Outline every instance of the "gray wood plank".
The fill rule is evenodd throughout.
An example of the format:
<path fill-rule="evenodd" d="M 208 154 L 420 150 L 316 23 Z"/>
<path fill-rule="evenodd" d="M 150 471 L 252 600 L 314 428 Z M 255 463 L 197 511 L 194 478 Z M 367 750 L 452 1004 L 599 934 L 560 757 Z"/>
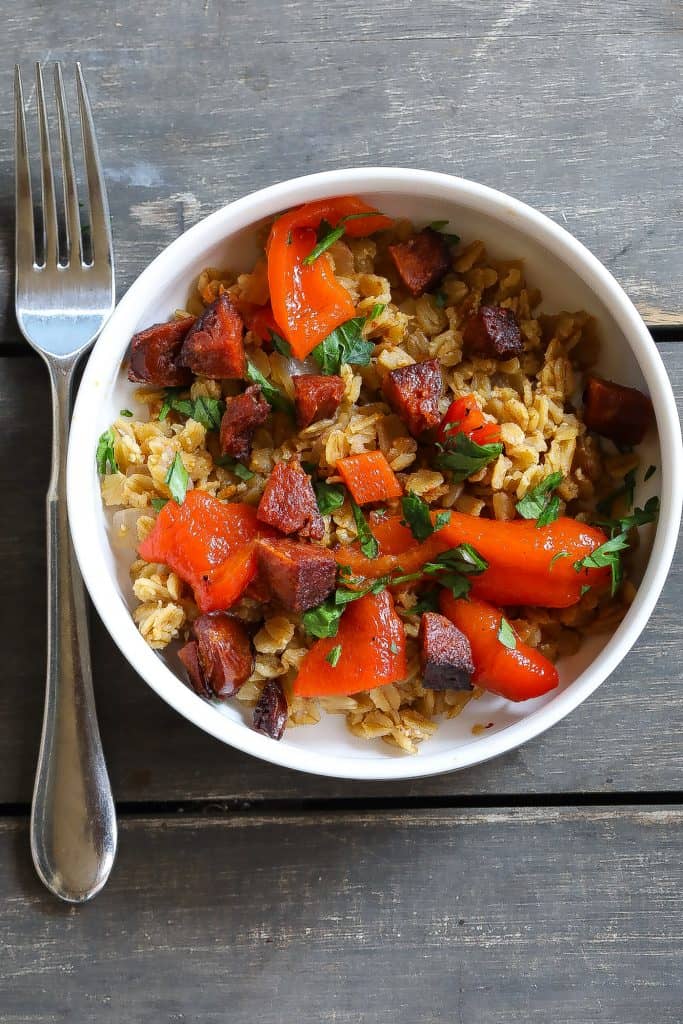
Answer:
<path fill-rule="evenodd" d="M 92 904 L 76 910 L 54 904 L 31 873 L 25 824 L 11 820 L 0 823 L 0 939 L 4 953 L 0 982 L 0 1019 L 5 1024 L 56 1022 L 186 1021 L 276 1024 L 303 1019 L 322 1024 L 411 1024 L 553 1022 L 560 1024 L 679 1024 L 683 993 L 680 964 L 681 864 L 677 832 L 683 823 L 682 812 L 666 809 L 544 809 L 527 811 L 305 816 L 278 819 L 243 816 L 209 819 L 123 819 L 119 858 L 107 887 Z"/>
<path fill-rule="evenodd" d="M 209 738 L 170 709 L 134 674 L 95 617 L 92 634 L 95 681 L 104 741 L 117 798 L 124 801 L 206 799 L 227 800 L 294 799 L 364 796 L 443 797 L 547 793 L 677 791 L 681 785 L 683 706 L 680 696 L 680 610 L 683 605 L 683 551 L 679 551 L 663 595 L 647 628 L 629 657 L 591 699 L 548 733 L 501 759 L 465 772 L 398 784 L 354 784 L 305 776 L 256 761 Z M 0 359 L 0 491 L 3 495 L 3 528 L 0 532 L 0 602 L 5 636 L 9 637 L 0 697 L 0 803 L 29 801 L 40 727 L 45 649 L 43 495 L 47 480 L 49 425 L 47 380 L 41 364 L 35 359 Z M 683 344 L 670 343 L 660 346 L 680 402 L 683 397 Z"/>
<path fill-rule="evenodd" d="M 609 266 L 652 324 L 682 323 L 680 131 L 681 21 L 675 4 L 658 0 L 623 0 L 618 6 L 587 0 L 569 7 L 563 0 L 482 4 L 476 0 L 374 0 L 326 0 L 312 5 L 307 0 L 157 1 L 152 12 L 144 5 L 67 0 L 57 6 L 33 0 L 20 7 L 4 2 L 0 58 L 0 186 L 3 190 L 0 247 L 9 253 L 12 240 L 11 77 L 13 60 L 53 59 L 83 59 L 93 100 L 112 207 L 121 294 L 150 259 L 186 227 L 221 204 L 266 184 L 312 171 L 356 164 L 424 167 L 459 174 L 498 187 L 537 206 L 575 234 Z M 0 339 L 17 339 L 9 309 L 10 260 L 0 261 Z"/>

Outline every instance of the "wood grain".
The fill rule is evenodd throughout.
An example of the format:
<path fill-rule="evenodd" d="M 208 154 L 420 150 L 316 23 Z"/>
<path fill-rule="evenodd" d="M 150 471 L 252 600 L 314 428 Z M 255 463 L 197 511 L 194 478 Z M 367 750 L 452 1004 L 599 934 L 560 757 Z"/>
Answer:
<path fill-rule="evenodd" d="M 122 820 L 119 858 L 108 885 L 92 905 L 73 910 L 54 904 L 29 870 L 26 825 L 13 820 L 0 821 L 0 940 L 4 952 L 0 983 L 0 1018 L 4 1024 L 69 1021 L 87 1024 L 129 1021 L 276 1024 L 303 1019 L 322 1024 L 464 1024 L 588 1024 L 679 1024 L 683 993 L 680 968 L 681 863 L 677 836 L 683 823 L 681 810 L 594 809 L 568 810 L 314 815 L 277 818 L 255 816 Z"/>
<path fill-rule="evenodd" d="M 435 0 L 322 0 L 258 0 L 157 0 L 155 6 L 70 0 L 57 6 L 33 0 L 18 7 L 3 3 L 0 78 L 0 250 L 8 258 L 12 235 L 11 80 L 13 59 L 21 59 L 29 76 L 31 60 L 84 60 L 112 206 L 120 295 L 152 257 L 188 226 L 222 204 L 262 186 L 310 171 L 353 165 L 395 165 L 447 171 L 493 185 L 538 207 L 587 244 L 623 284 L 651 325 L 683 323 L 681 258 L 680 85 L 682 59 L 680 7 L 670 0 L 623 0 L 617 6 L 586 0 L 569 7 L 563 0 L 504 0 L 500 4 Z M 0 344 L 18 340 L 9 301 L 11 260 L 0 259 Z"/>
<path fill-rule="evenodd" d="M 492 795 L 677 791 L 681 784 L 683 705 L 680 699 L 680 610 L 683 605 L 683 561 L 680 550 L 663 594 L 648 627 L 629 656 L 593 697 L 547 734 L 507 756 L 465 772 L 399 784 L 354 784 L 305 776 L 256 761 L 211 739 L 171 710 L 136 676 L 93 615 L 93 660 L 99 714 L 116 797 L 122 801 L 208 799 L 242 801 L 370 796 L 449 797 Z M 38 360 L 14 358 L 0 360 L 0 479 L 4 524 L 0 537 L 0 606 L 4 611 L 5 636 L 13 638 L 6 651 L 4 680 L 0 692 L 0 802 L 27 802 L 30 798 L 42 709 L 45 644 L 43 500 L 47 477 L 49 437 L 47 381 Z M 680 403 L 683 399 L 683 344 L 669 343 L 660 346 Z"/>

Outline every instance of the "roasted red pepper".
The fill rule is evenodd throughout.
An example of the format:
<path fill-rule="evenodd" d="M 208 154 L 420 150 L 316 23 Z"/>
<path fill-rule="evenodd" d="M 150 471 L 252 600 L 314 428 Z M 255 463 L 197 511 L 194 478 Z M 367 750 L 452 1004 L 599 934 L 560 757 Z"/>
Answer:
<path fill-rule="evenodd" d="M 312 349 L 341 324 L 354 317 L 355 307 L 349 291 L 335 278 L 329 259 L 320 257 L 308 266 L 303 262 L 317 244 L 316 230 L 323 219 L 333 227 L 346 217 L 368 212 L 369 216 L 347 221 L 344 229 L 350 237 L 362 237 L 390 226 L 392 222 L 357 197 L 349 196 L 326 199 L 310 203 L 282 215 L 273 223 L 267 245 L 269 286 L 272 309 L 279 331 L 288 342 L 295 356 L 303 360 Z"/>
<path fill-rule="evenodd" d="M 438 439 L 440 443 L 446 446 L 458 433 L 462 433 L 479 445 L 499 442 L 501 435 L 500 426 L 496 423 L 486 420 L 479 406 L 475 395 L 470 394 L 456 400 L 451 404 L 442 421 L 438 431 Z"/>
<path fill-rule="evenodd" d="M 407 672 L 405 631 L 401 620 L 394 608 L 393 599 L 386 590 L 376 595 L 370 594 L 349 604 L 341 619 L 336 637 L 319 639 L 304 657 L 294 684 L 294 694 L 307 697 L 351 694 L 404 679 Z"/>
<path fill-rule="evenodd" d="M 505 646 L 499 637 L 501 628 L 502 612 L 486 602 L 474 599 L 455 599 L 449 591 L 442 590 L 440 597 L 441 612 L 469 639 L 474 667 L 473 684 L 516 702 L 538 697 L 557 687 L 559 680 L 558 672 L 554 665 L 539 652 L 516 638 L 514 647 Z"/>
<path fill-rule="evenodd" d="M 260 536 L 273 536 L 273 531 L 257 521 L 255 508 L 242 503 L 225 503 L 200 490 L 194 489 L 188 492 L 182 505 L 170 500 L 160 512 L 152 530 L 139 547 L 139 555 L 147 561 L 166 564 L 193 588 L 196 602 L 202 612 L 228 608 L 239 598 L 258 570 L 254 541 Z"/>

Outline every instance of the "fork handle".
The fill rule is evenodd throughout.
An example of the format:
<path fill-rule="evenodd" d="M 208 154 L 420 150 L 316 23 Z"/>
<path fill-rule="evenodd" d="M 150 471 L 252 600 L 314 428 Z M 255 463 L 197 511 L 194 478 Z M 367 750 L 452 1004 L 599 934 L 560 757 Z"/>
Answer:
<path fill-rule="evenodd" d="M 49 890 L 65 901 L 79 903 L 90 899 L 105 884 L 114 861 L 117 839 L 115 810 L 96 717 L 90 660 L 85 593 L 69 535 L 66 499 L 66 453 L 70 419 L 71 384 L 76 360 L 48 360 L 53 404 L 53 433 L 52 470 L 47 498 L 48 652 L 44 716 L 31 813 L 31 850 L 36 871 Z"/>

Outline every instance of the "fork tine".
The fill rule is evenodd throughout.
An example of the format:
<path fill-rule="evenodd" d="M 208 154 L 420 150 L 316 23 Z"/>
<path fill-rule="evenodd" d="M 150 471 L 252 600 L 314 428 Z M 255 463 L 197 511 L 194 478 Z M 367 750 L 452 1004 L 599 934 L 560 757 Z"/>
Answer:
<path fill-rule="evenodd" d="M 66 239 L 67 261 L 71 263 L 73 259 L 83 262 L 83 251 L 76 179 L 73 158 L 69 120 L 60 62 L 55 62 L 54 73 L 63 174 L 64 198 L 66 221 Z"/>
<path fill-rule="evenodd" d="M 35 263 L 35 236 L 32 195 L 24 107 L 24 100 L 20 68 L 18 63 L 15 67 L 14 89 L 15 95 L 15 233 L 15 253 L 17 269 L 25 271 Z"/>
<path fill-rule="evenodd" d="M 58 263 L 58 232 L 53 170 L 50 145 L 47 112 L 45 101 L 42 70 L 41 65 L 37 61 L 36 66 L 36 78 L 41 158 L 41 182 L 43 213 L 44 263 L 46 266 Z"/>
<path fill-rule="evenodd" d="M 93 263 L 97 259 L 107 258 L 108 262 L 112 264 L 112 238 L 108 203 L 99 156 L 92 114 L 86 87 L 80 63 L 76 63 L 77 87 L 89 198 Z"/>

